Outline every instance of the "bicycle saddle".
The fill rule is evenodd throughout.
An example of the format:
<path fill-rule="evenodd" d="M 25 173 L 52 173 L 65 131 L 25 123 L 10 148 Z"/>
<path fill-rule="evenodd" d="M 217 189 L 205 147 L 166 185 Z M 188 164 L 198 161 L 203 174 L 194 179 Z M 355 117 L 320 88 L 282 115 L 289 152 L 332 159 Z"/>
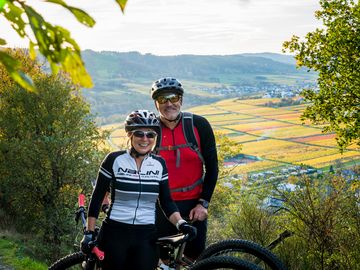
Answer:
<path fill-rule="evenodd" d="M 158 238 L 157 241 L 158 244 L 173 244 L 173 245 L 182 243 L 183 242 L 186 240 L 186 235 L 182 234 L 177 234 L 175 235 L 174 235 L 163 237 Z"/>

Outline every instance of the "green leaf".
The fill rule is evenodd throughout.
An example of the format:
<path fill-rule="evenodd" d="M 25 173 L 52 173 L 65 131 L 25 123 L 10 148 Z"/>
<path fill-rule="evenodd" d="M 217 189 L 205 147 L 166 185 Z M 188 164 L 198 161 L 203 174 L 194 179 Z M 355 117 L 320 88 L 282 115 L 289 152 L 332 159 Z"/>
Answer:
<path fill-rule="evenodd" d="M 0 0 L 0 11 L 2 9 L 7 1 L 5 0 Z"/>
<path fill-rule="evenodd" d="M 16 69 L 20 67 L 20 63 L 14 58 L 6 53 L 2 51 L 0 51 L 0 60 L 1 62 L 5 67 L 13 70 Z"/>
<path fill-rule="evenodd" d="M 37 91 L 32 80 L 28 75 L 23 72 L 19 70 L 18 70 L 14 72 L 10 72 L 10 76 L 22 87 L 27 90 L 31 92 L 37 92 Z"/>
<path fill-rule="evenodd" d="M 89 27 L 93 27 L 95 23 L 95 20 L 89 15 L 84 11 L 78 8 L 70 6 L 67 5 L 64 1 L 60 0 L 46 0 L 46 2 L 48 2 L 60 5 L 70 11 L 76 18 L 79 22 Z"/>
<path fill-rule="evenodd" d="M 22 18 L 23 18 L 24 10 L 21 8 L 16 6 L 11 2 L 7 2 L 6 4 L 8 8 L 5 8 L 7 9 L 1 11 L 2 14 L 4 14 L 5 18 L 10 22 L 13 29 L 18 33 L 20 37 L 25 37 L 26 35 L 25 28 L 26 24 Z"/>
<path fill-rule="evenodd" d="M 69 7 L 68 9 L 69 9 L 77 19 L 79 22 L 89 27 L 93 27 L 95 24 L 95 20 L 85 12 L 83 10 L 73 7 Z"/>
<path fill-rule="evenodd" d="M 50 64 L 53 72 L 57 73 L 60 68 L 69 74 L 74 83 L 79 84 L 84 87 L 91 88 L 92 84 L 91 78 L 87 72 L 81 59 L 81 52 L 80 48 L 74 39 L 72 39 L 68 30 L 59 26 L 54 26 L 44 20 L 42 16 L 31 7 L 23 4 L 24 10 L 30 19 L 29 22 L 37 41 L 37 45 L 39 49 L 40 53 L 44 55 Z"/>
<path fill-rule="evenodd" d="M 2 51 L 0 51 L 0 62 L 4 65 L 10 76 L 10 77 L 22 87 L 27 90 L 31 92 L 36 92 L 36 89 L 31 78 L 24 73 L 19 69 L 21 65 L 19 61 L 18 61 L 14 58 L 6 53 Z"/>
<path fill-rule="evenodd" d="M 115 0 L 118 4 L 120 7 L 122 12 L 124 13 L 125 8 L 127 3 L 127 0 Z"/>
<path fill-rule="evenodd" d="M 1 38 L 0 39 L 0 45 L 6 45 L 7 44 L 6 40 L 5 40 Z"/>

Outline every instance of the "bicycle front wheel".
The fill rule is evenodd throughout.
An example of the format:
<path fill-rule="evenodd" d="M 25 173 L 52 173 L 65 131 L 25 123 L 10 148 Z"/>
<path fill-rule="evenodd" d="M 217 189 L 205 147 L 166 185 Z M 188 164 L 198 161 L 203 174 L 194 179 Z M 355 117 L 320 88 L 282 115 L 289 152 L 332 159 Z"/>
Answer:
<path fill-rule="evenodd" d="M 85 255 L 81 252 L 77 252 L 66 256 L 60 259 L 51 265 L 48 269 L 49 270 L 68 270 L 66 269 L 72 270 L 79 269 L 83 269 L 82 264 L 85 260 Z"/>
<path fill-rule="evenodd" d="M 244 260 L 250 261 L 263 267 L 269 267 L 273 270 L 286 270 L 286 268 L 280 260 L 272 253 L 267 249 L 258 244 L 251 241 L 239 239 L 231 239 L 229 240 L 223 240 L 211 245 L 204 250 L 197 260 L 197 262 L 210 257 L 217 256 L 229 256 L 243 259 Z"/>
<path fill-rule="evenodd" d="M 210 257 L 197 262 L 192 266 L 191 266 L 189 270 L 203 270 L 224 269 L 248 270 L 261 270 L 261 268 L 254 264 L 250 262 L 243 260 L 239 258 L 227 256 L 216 256 L 214 257 Z"/>

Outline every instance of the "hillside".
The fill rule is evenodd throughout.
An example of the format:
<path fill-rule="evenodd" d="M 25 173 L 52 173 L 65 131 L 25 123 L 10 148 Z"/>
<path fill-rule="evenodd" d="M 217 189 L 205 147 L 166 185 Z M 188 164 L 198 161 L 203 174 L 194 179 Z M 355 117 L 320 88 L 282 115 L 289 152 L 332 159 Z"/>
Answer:
<path fill-rule="evenodd" d="M 137 52 L 120 53 L 104 51 L 105 52 L 96 52 L 87 50 L 83 52 L 83 57 L 90 74 L 96 79 L 107 77 L 110 78 L 121 78 L 135 81 L 148 80 L 152 81 L 156 78 L 162 77 L 167 74 L 188 80 L 207 82 L 234 83 L 243 84 L 250 83 L 257 83 L 250 80 L 246 82 L 240 81 L 236 83 L 236 76 L 242 77 L 244 75 L 261 75 L 265 74 L 278 75 L 299 75 L 306 76 L 306 71 L 295 69 L 295 62 L 291 56 L 266 53 L 260 54 L 227 55 L 223 56 L 211 55 L 207 56 L 193 55 L 163 56 L 158 56 L 150 54 L 141 54 Z"/>
<path fill-rule="evenodd" d="M 84 90 L 84 95 L 91 104 L 94 113 L 98 113 L 102 124 L 120 121 L 129 111 L 140 108 L 153 109 L 153 103 L 149 98 L 150 88 L 153 81 L 164 76 L 170 76 L 175 77 L 182 81 L 186 90 L 185 107 L 193 107 L 218 101 L 225 98 L 242 96 L 261 95 L 269 89 L 280 87 L 289 87 L 301 89 L 306 86 L 315 84 L 316 77 L 314 73 L 309 73 L 302 69 L 296 69 L 293 57 L 288 55 L 283 55 L 270 53 L 229 55 L 222 56 L 214 55 L 205 56 L 193 55 L 163 56 L 157 56 L 150 54 L 143 55 L 137 52 L 122 53 L 105 51 L 97 52 L 85 50 L 83 56 L 86 66 L 94 81 L 94 88 Z"/>
<path fill-rule="evenodd" d="M 294 171 L 296 166 L 305 165 L 315 169 L 323 169 L 328 170 L 329 165 L 340 164 L 349 165 L 360 162 L 360 150 L 354 146 L 351 147 L 341 155 L 337 147 L 334 134 L 323 134 L 320 127 L 301 123 L 300 116 L 305 106 L 304 104 L 279 108 L 266 106 L 271 101 L 274 105 L 281 99 L 261 99 L 241 100 L 236 98 L 221 101 L 207 105 L 191 108 L 190 111 L 204 116 L 208 119 L 216 131 L 223 133 L 244 146 L 240 155 L 227 161 L 227 165 L 233 168 L 233 174 L 253 174 L 267 172 L 271 176 L 278 175 L 282 172 L 289 175 Z M 112 143 L 115 147 L 121 146 L 125 141 L 123 127 L 115 125 L 107 128 L 113 128 Z"/>

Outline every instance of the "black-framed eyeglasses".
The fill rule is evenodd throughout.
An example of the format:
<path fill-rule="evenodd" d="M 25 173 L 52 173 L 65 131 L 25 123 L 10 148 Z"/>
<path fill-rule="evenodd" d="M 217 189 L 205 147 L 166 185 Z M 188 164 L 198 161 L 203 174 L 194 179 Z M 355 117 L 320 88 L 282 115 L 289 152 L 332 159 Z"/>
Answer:
<path fill-rule="evenodd" d="M 145 131 L 139 130 L 136 130 L 132 131 L 133 136 L 137 137 L 138 138 L 143 138 L 145 136 L 149 139 L 154 139 L 157 135 L 158 134 L 154 131 Z"/>
<path fill-rule="evenodd" d="M 171 103 L 175 103 L 179 101 L 181 97 L 181 95 L 175 94 L 169 94 L 171 95 L 160 96 L 156 98 L 156 101 L 160 104 L 164 104 L 168 102 L 166 101 L 170 101 Z"/>

